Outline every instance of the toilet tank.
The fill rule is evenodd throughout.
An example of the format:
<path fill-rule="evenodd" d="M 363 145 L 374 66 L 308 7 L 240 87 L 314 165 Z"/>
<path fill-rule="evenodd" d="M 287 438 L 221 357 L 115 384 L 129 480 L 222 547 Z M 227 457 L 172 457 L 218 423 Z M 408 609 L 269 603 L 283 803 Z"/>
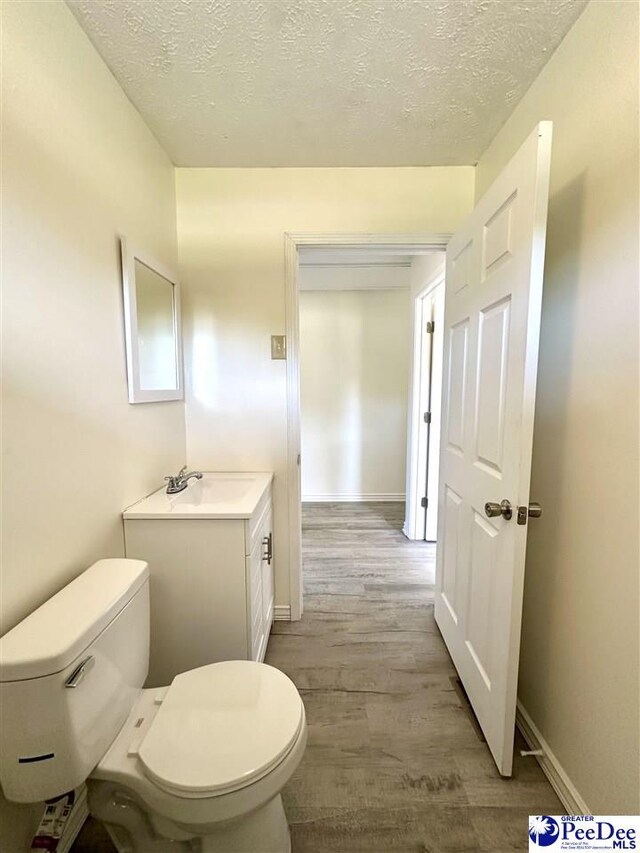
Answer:
<path fill-rule="evenodd" d="M 147 562 L 127 559 L 100 559 L 0 639 L 0 784 L 7 799 L 19 802 L 35 802 L 59 796 L 85 781 L 117 735 L 139 694 L 147 675 L 149 658 L 149 595 Z"/>

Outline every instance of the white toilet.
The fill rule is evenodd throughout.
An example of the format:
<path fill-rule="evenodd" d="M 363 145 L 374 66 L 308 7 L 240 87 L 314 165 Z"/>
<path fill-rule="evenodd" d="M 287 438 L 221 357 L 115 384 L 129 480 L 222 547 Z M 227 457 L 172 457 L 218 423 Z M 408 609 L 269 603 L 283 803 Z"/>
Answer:
<path fill-rule="evenodd" d="M 143 690 L 149 655 L 149 588 L 147 563 L 135 559 L 100 560 L 0 639 L 0 782 L 6 798 L 19 802 L 35 802 L 59 796 L 87 781 L 90 811 L 105 824 L 120 853 L 191 851 L 199 853 L 286 853 L 291 846 L 280 792 L 300 762 L 306 745 L 305 709 L 296 688 L 286 675 L 267 665 L 243 660 L 213 664 L 179 674 L 169 687 Z"/>

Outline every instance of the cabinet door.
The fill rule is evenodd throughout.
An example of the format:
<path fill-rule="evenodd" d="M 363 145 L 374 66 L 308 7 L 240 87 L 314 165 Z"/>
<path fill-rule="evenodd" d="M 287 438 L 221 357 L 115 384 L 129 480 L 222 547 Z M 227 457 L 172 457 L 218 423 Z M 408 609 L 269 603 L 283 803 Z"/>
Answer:
<path fill-rule="evenodd" d="M 243 520 L 225 519 L 134 519 L 125 521 L 126 557 L 145 560 L 149 563 L 151 610 L 151 638 L 150 667 L 146 687 L 167 686 L 179 673 L 218 661 L 247 659 L 251 653 L 247 620 L 247 571 Z M 261 563 L 258 559 L 258 576 L 261 576 Z"/>
<path fill-rule="evenodd" d="M 265 634 L 265 647 L 273 621 L 274 611 L 274 554 L 273 535 L 272 512 L 269 511 L 265 526 L 265 532 L 262 540 L 263 544 L 262 565 L 262 603 L 263 623 Z"/>
<path fill-rule="evenodd" d="M 249 651 L 251 660 L 262 660 L 264 656 L 264 651 L 266 647 L 263 614 L 262 583 L 262 562 L 263 548 L 260 538 L 256 543 L 248 560 L 248 586 L 247 605 L 248 609 L 247 618 L 249 633 Z"/>

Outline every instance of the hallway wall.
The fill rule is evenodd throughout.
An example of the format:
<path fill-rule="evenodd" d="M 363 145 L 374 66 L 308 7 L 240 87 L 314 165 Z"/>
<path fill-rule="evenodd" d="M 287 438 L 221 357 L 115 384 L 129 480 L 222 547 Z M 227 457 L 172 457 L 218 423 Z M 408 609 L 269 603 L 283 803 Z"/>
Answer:
<path fill-rule="evenodd" d="M 307 291 L 300 292 L 300 318 L 302 477 L 302 500 L 404 500 L 410 336 L 410 297 L 408 288 L 391 290 Z"/>

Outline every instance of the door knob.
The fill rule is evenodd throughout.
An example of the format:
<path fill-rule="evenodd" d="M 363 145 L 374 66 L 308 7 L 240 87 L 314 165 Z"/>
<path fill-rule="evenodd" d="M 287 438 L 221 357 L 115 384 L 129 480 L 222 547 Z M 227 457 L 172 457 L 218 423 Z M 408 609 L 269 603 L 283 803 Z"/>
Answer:
<path fill-rule="evenodd" d="M 542 509 L 539 503 L 535 502 L 531 502 L 528 506 L 519 506 L 517 512 L 517 523 L 520 525 L 525 525 L 527 521 L 527 518 L 539 518 L 542 514 Z"/>
<path fill-rule="evenodd" d="M 485 513 L 489 518 L 501 516 L 506 520 L 510 520 L 512 517 L 512 507 L 509 501 L 505 499 L 501 503 L 489 502 L 485 503 Z"/>

